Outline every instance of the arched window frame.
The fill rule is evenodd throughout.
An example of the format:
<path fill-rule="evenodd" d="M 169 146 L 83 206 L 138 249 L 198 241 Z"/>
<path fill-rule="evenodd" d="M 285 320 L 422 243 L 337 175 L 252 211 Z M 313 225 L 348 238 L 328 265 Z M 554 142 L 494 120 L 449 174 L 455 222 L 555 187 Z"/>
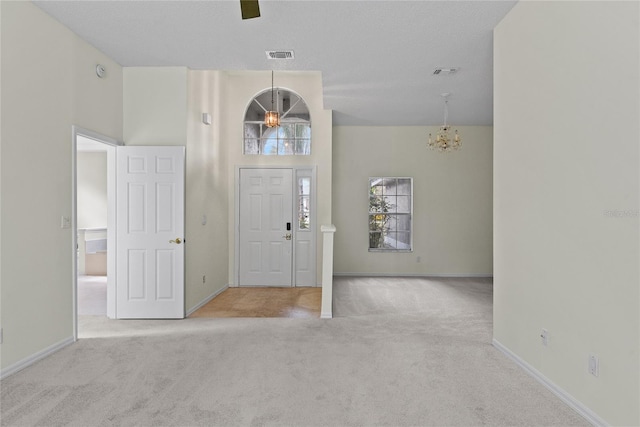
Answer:
<path fill-rule="evenodd" d="M 271 88 L 267 88 L 253 97 L 246 107 L 243 123 L 243 154 L 250 155 L 311 155 L 311 119 L 308 107 L 302 96 L 289 89 L 283 88 L 274 88 L 275 95 L 274 99 L 276 110 L 281 112 L 281 125 L 273 128 L 267 127 L 264 123 L 264 113 L 271 108 Z"/>

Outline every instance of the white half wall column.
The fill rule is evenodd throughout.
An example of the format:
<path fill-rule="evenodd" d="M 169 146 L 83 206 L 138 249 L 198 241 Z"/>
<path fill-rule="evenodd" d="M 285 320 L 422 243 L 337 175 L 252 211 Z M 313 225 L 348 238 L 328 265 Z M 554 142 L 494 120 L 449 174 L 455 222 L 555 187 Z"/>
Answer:
<path fill-rule="evenodd" d="M 332 318 L 332 303 L 333 281 L 333 246 L 334 234 L 337 228 L 333 225 L 321 225 L 321 231 L 323 235 L 323 250 L 322 273 L 322 293 L 321 318 Z"/>

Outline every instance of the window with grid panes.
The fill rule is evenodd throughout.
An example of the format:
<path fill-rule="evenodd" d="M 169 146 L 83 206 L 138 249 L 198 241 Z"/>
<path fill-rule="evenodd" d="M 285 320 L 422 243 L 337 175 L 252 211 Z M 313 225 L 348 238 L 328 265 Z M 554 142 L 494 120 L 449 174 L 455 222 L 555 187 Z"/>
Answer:
<path fill-rule="evenodd" d="M 412 178 L 402 177 L 371 177 L 369 181 L 369 251 L 412 251 Z"/>
<path fill-rule="evenodd" d="M 299 230 L 308 230 L 311 228 L 310 219 L 310 203 L 311 177 L 307 176 L 298 177 L 298 193 L 297 197 L 298 207 L 298 224 Z"/>
<path fill-rule="evenodd" d="M 244 154 L 253 155 L 311 155 L 311 129 L 310 114 L 306 104 L 300 96 L 289 90 L 277 88 L 275 92 L 274 108 L 280 113 L 280 126 L 271 128 L 267 127 L 264 123 L 265 112 L 272 109 L 271 98 L 271 89 L 266 90 L 254 98 L 248 106 L 245 114 L 244 125 Z"/>

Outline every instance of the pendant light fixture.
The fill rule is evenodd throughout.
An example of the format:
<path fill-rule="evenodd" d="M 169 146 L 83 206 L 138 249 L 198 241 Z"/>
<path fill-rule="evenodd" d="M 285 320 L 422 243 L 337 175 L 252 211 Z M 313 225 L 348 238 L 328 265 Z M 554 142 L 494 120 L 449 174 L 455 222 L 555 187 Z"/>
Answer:
<path fill-rule="evenodd" d="M 271 100 L 271 110 L 265 112 L 265 125 L 270 128 L 273 127 L 278 127 L 280 124 L 280 115 L 277 110 L 277 106 L 274 108 L 274 73 L 272 69 L 272 77 Z"/>
<path fill-rule="evenodd" d="M 451 128 L 447 123 L 448 117 L 448 98 L 451 93 L 444 93 L 440 95 L 444 98 L 445 105 L 444 114 L 444 123 L 437 132 L 434 140 L 431 134 L 429 134 L 428 145 L 429 149 L 437 150 L 441 152 L 447 152 L 457 150 L 461 147 L 461 138 L 456 129 L 452 136 L 450 132 Z"/>

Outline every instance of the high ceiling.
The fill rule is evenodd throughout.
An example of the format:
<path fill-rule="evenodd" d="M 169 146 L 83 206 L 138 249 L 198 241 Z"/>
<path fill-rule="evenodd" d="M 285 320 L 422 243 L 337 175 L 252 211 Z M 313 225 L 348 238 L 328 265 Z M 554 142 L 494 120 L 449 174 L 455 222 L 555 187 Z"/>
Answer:
<path fill-rule="evenodd" d="M 34 3 L 123 66 L 184 66 L 195 69 L 238 70 L 277 70 L 281 70 L 322 71 L 325 108 L 334 110 L 334 125 L 439 125 L 443 119 L 443 93 L 449 92 L 449 122 L 460 125 L 491 125 L 493 121 L 492 30 L 513 6 L 516 1 L 373 1 L 311 1 L 260 0 L 261 18 L 241 21 L 239 0 L 199 1 L 136 1 L 38 1 Z M 294 60 L 269 60 L 265 54 L 265 50 L 294 50 Z M 433 75 L 434 68 L 459 68 L 458 73 Z"/>

